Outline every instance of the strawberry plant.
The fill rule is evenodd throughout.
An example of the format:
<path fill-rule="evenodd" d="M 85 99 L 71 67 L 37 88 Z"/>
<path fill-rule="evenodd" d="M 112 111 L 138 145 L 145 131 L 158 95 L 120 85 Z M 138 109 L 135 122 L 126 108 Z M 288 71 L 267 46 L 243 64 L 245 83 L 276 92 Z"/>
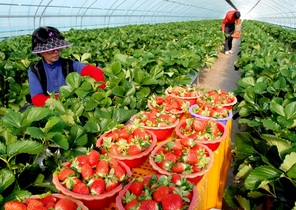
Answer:
<path fill-rule="evenodd" d="M 196 206 L 197 196 L 197 192 L 194 185 L 184 178 L 177 174 L 173 174 L 172 176 L 162 175 L 151 175 L 137 178 L 133 178 L 130 182 L 119 194 L 116 199 L 117 200 L 116 205 L 119 210 L 136 209 L 158 209 L 160 208 L 164 210 L 174 209 L 185 210 L 192 210 Z"/>

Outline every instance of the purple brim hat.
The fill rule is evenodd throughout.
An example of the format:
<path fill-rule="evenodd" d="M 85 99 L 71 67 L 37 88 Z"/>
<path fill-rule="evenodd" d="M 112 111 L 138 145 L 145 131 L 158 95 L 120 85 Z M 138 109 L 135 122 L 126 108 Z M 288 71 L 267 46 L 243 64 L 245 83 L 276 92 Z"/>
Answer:
<path fill-rule="evenodd" d="M 47 43 L 38 43 L 34 49 L 32 53 L 34 54 L 38 54 L 39 53 L 51 51 L 53 50 L 65 48 L 74 45 L 63 39 L 59 39 L 55 37 L 54 37 L 50 39 L 49 40 Z"/>

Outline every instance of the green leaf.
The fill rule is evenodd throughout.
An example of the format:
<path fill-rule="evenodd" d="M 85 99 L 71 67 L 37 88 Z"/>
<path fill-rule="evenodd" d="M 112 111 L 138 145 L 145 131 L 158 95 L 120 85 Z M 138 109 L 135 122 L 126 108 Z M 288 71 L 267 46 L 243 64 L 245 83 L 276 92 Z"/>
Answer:
<path fill-rule="evenodd" d="M 279 131 L 281 129 L 280 125 L 275 122 L 274 120 L 270 119 L 264 119 L 263 118 L 262 123 L 267 130 Z"/>
<path fill-rule="evenodd" d="M 279 104 L 278 104 L 273 101 L 270 103 L 270 107 L 271 111 L 272 111 L 280 115 L 281 116 L 285 117 L 285 112 L 284 107 Z"/>
<path fill-rule="evenodd" d="M 290 103 L 285 106 L 285 113 L 286 119 L 296 119 L 296 103 L 295 101 L 291 103 Z"/>
<path fill-rule="evenodd" d="M 9 170 L 5 168 L 0 170 L 0 194 L 15 181 L 15 177 L 12 171 Z"/>
<path fill-rule="evenodd" d="M 71 72 L 73 73 L 68 74 L 66 78 L 66 84 L 72 88 L 74 89 L 79 88 L 82 81 L 82 77 L 79 73 L 75 72 Z"/>
<path fill-rule="evenodd" d="M 252 77 L 244 77 L 241 81 L 241 85 L 245 88 L 247 88 L 251 86 L 251 87 L 255 86 L 256 82 L 254 78 Z"/>
<path fill-rule="evenodd" d="M 67 150 L 69 149 L 69 145 L 68 141 L 66 137 L 60 134 L 57 134 L 52 137 L 54 138 L 52 138 L 55 143 L 62 148 L 62 149 Z"/>
<path fill-rule="evenodd" d="M 37 107 L 32 107 L 31 109 L 27 109 L 25 112 L 25 114 L 23 122 L 24 125 L 28 125 L 32 123 L 33 122 L 39 121 L 47 117 L 50 112 L 51 111 L 47 109 L 49 108 Z"/>
<path fill-rule="evenodd" d="M 241 132 L 239 133 L 235 133 L 236 146 L 236 150 L 238 153 L 242 153 L 246 155 L 251 155 L 256 154 L 254 141 L 253 140 L 250 134 L 245 132 Z"/>
<path fill-rule="evenodd" d="M 263 186 L 269 183 L 270 182 L 274 182 L 278 180 L 281 177 L 282 173 L 281 171 L 273 167 L 269 166 L 261 165 L 261 166 L 254 168 L 254 170 L 250 172 L 249 176 L 246 178 L 245 183 L 245 187 L 250 190 L 256 190 L 262 186 Z"/>
<path fill-rule="evenodd" d="M 265 140 L 269 146 L 276 146 L 276 147 L 278 151 L 280 156 L 281 156 L 286 153 L 286 151 L 290 150 L 292 147 L 292 146 L 291 142 L 286 140 L 287 139 L 282 139 L 273 135 L 263 134 L 262 133 L 261 138 Z"/>
<path fill-rule="evenodd" d="M 31 135 L 32 138 L 44 139 L 46 137 L 42 129 L 38 127 L 29 127 L 25 130 L 27 131 L 29 135 Z"/>
<path fill-rule="evenodd" d="M 43 145 L 40 143 L 35 141 L 27 140 L 23 140 L 25 141 L 21 141 L 15 142 L 7 146 L 7 154 L 8 156 L 12 156 L 23 153 L 32 154 L 40 154 L 43 150 Z"/>
<path fill-rule="evenodd" d="M 244 197 L 243 197 L 239 195 L 237 196 L 235 196 L 235 197 L 239 203 L 240 205 L 243 209 L 244 210 L 251 210 L 251 208 L 250 201 Z"/>
<path fill-rule="evenodd" d="M 247 90 L 246 91 L 243 97 L 244 97 L 244 100 L 252 104 L 254 104 L 256 99 L 256 94 L 253 92 L 255 91 Z"/>
<path fill-rule="evenodd" d="M 123 122 L 124 122 L 131 118 L 133 115 L 137 113 L 137 110 L 128 110 L 120 108 L 121 109 L 115 109 L 113 113 L 113 118 L 120 123 Z"/>
<path fill-rule="evenodd" d="M 116 96 L 124 97 L 125 95 L 125 89 L 121 86 L 116 86 L 118 87 L 114 87 L 112 90 L 112 93 Z"/>
<path fill-rule="evenodd" d="M 14 112 L 13 110 L 8 110 L 6 114 L 2 117 L 3 125 L 7 127 L 9 127 L 20 128 L 22 125 L 22 114 L 18 112 Z"/>
<path fill-rule="evenodd" d="M 296 164 L 296 152 L 292 152 L 292 153 L 286 155 L 284 160 L 280 167 L 280 169 L 284 171 L 285 172 L 286 172 Z M 295 175 L 296 177 L 296 174 Z"/>

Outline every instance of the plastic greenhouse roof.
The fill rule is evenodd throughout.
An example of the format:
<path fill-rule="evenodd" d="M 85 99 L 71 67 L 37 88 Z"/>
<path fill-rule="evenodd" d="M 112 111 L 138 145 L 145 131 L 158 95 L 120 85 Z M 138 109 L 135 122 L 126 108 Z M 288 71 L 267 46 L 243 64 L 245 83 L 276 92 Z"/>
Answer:
<path fill-rule="evenodd" d="M 0 18 L 1 22 L 0 33 L 0 38 L 31 34 L 34 30 L 40 26 L 53 26 L 62 31 L 67 31 L 72 28 L 78 29 L 97 28 L 112 27 L 133 24 L 162 23 L 169 22 L 190 21 L 206 19 L 223 19 L 227 11 L 237 8 L 241 13 L 241 19 L 253 19 L 292 28 L 296 28 L 296 0 L 69 0 L 0 0 Z"/>

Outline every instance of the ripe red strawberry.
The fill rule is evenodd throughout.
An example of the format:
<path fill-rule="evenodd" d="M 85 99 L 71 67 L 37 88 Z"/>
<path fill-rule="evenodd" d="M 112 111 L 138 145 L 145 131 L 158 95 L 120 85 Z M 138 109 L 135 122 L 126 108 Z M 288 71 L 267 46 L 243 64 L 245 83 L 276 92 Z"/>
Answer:
<path fill-rule="evenodd" d="M 82 182 L 79 178 L 75 177 L 68 177 L 64 182 L 63 186 L 69 190 L 72 190 L 74 186 L 75 185 Z"/>
<path fill-rule="evenodd" d="M 135 195 L 138 196 L 140 195 L 144 188 L 144 184 L 143 180 L 141 181 L 137 181 L 137 180 L 133 182 L 130 186 L 128 190 Z"/>
<path fill-rule="evenodd" d="M 114 189 L 119 185 L 118 179 L 114 174 L 110 174 L 105 178 L 106 188 L 106 192 L 108 192 Z"/>
<path fill-rule="evenodd" d="M 157 202 L 153 200 L 144 200 L 140 202 L 140 205 L 139 210 L 156 210 L 158 209 Z"/>
<path fill-rule="evenodd" d="M 182 162 L 177 162 L 173 164 L 171 168 L 172 171 L 176 173 L 182 173 L 186 168 L 186 164 Z"/>
<path fill-rule="evenodd" d="M 100 159 L 100 154 L 99 152 L 95 150 L 91 150 L 88 155 L 89 160 L 89 164 L 93 167 L 97 165 Z"/>
<path fill-rule="evenodd" d="M 176 155 L 175 155 L 169 151 L 166 153 L 165 152 L 164 160 L 170 161 L 174 163 L 178 160 L 177 159 Z"/>
<path fill-rule="evenodd" d="M 46 196 L 42 198 L 41 197 L 41 202 L 43 203 L 45 207 L 49 208 L 50 207 L 54 207 L 55 202 L 56 204 L 57 198 L 55 198 L 55 197 L 51 195 L 48 195 Z"/>
<path fill-rule="evenodd" d="M 187 155 L 184 155 L 183 158 L 184 162 L 187 163 L 194 165 L 197 163 L 198 163 L 198 155 L 196 151 L 192 149 L 188 150 L 188 151 Z"/>
<path fill-rule="evenodd" d="M 181 185 L 181 175 L 179 174 L 173 174 L 171 176 L 173 177 L 171 179 L 172 183 L 173 183 L 178 186 Z"/>
<path fill-rule="evenodd" d="M 42 203 L 40 199 L 28 198 L 23 202 L 26 203 L 27 207 L 27 210 L 34 210 L 43 209 L 43 207 L 45 208 L 44 204 Z"/>
<path fill-rule="evenodd" d="M 114 171 L 114 175 L 117 177 L 119 182 L 123 181 L 125 177 L 126 174 L 124 169 L 119 165 L 115 165 L 115 166 L 113 165 L 112 167 Z"/>
<path fill-rule="evenodd" d="M 127 153 L 130 155 L 137 155 L 141 153 L 141 147 L 138 145 L 134 144 L 128 147 L 130 148 L 127 149 Z"/>
<path fill-rule="evenodd" d="M 153 199 L 157 202 L 161 202 L 164 197 L 170 193 L 171 193 L 171 189 L 167 186 L 161 185 L 163 186 L 159 186 L 158 189 L 157 187 L 153 193 Z"/>
<path fill-rule="evenodd" d="M 61 182 L 65 180 L 66 178 L 70 176 L 74 176 L 75 175 L 75 171 L 69 168 L 64 168 L 59 172 L 58 177 L 59 181 L 61 181 Z"/>
<path fill-rule="evenodd" d="M 201 133 L 205 131 L 206 127 L 206 124 L 204 123 L 205 122 L 197 119 L 196 118 L 193 122 L 193 126 L 196 132 L 201 132 Z"/>
<path fill-rule="evenodd" d="M 82 178 L 86 180 L 90 178 L 94 175 L 94 171 L 91 165 L 90 165 L 86 163 L 86 164 L 83 165 L 81 169 L 81 172 Z"/>
<path fill-rule="evenodd" d="M 72 190 L 72 192 L 85 195 L 89 195 L 90 193 L 90 191 L 88 187 L 85 183 L 82 182 L 80 183 L 75 184 Z"/>
<path fill-rule="evenodd" d="M 182 197 L 178 194 L 169 194 L 163 198 L 161 203 L 162 205 L 163 210 L 182 210 L 182 209 L 184 205 L 182 199 Z"/>
<path fill-rule="evenodd" d="M 55 208 L 57 210 L 77 210 L 78 206 L 77 204 L 70 200 L 66 198 L 62 198 L 56 203 Z"/>
<path fill-rule="evenodd" d="M 181 150 L 174 150 L 173 153 L 177 158 L 181 157 L 183 155 L 183 151 Z"/>
<path fill-rule="evenodd" d="M 165 170 L 169 170 L 170 169 L 172 164 L 171 165 L 170 161 L 164 160 L 165 161 L 157 162 L 155 163 L 161 168 Z"/>
<path fill-rule="evenodd" d="M 110 154 L 118 155 L 122 153 L 121 152 L 119 146 L 116 144 L 112 144 L 109 149 Z"/>
<path fill-rule="evenodd" d="M 89 159 L 87 155 L 79 155 L 81 156 L 77 156 L 76 159 L 78 162 L 80 167 L 81 166 L 85 164 L 89 164 Z"/>
<path fill-rule="evenodd" d="M 137 199 L 133 199 L 135 200 L 130 201 L 124 206 L 125 210 L 138 209 L 139 204 Z"/>
<path fill-rule="evenodd" d="M 27 209 L 25 204 L 19 201 L 8 201 L 10 202 L 6 202 L 4 205 L 4 210 L 25 210 Z"/>
<path fill-rule="evenodd" d="M 190 147 L 194 145 L 195 144 L 194 140 L 188 137 L 184 137 L 186 138 L 182 138 L 180 141 L 182 145 L 186 146 L 190 146 Z"/>
<path fill-rule="evenodd" d="M 104 160 L 100 160 L 96 167 L 96 171 L 95 173 L 99 175 L 101 177 L 105 177 L 109 172 L 109 165 L 107 161 L 103 159 Z"/>
<path fill-rule="evenodd" d="M 104 193 L 105 191 L 105 183 L 104 179 L 100 178 L 94 178 L 92 183 L 90 187 L 90 191 L 91 195 L 100 195 Z"/>

